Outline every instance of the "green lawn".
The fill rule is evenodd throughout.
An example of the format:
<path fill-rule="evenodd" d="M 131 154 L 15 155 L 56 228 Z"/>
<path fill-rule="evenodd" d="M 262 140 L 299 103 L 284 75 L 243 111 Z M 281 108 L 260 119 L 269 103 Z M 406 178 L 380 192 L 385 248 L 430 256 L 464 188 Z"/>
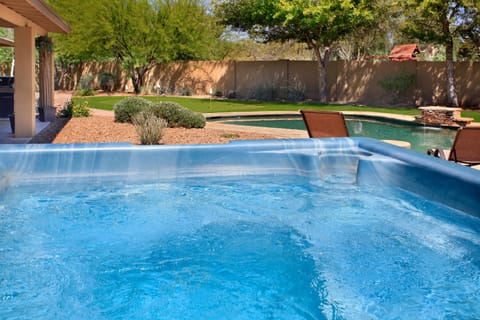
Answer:
<path fill-rule="evenodd" d="M 300 109 L 316 109 L 338 111 L 364 111 L 388 113 L 414 116 L 419 114 L 418 109 L 393 108 L 366 106 L 338 105 L 328 105 L 309 103 L 310 104 L 300 103 L 262 102 L 214 99 L 203 99 L 187 97 L 170 97 L 148 96 L 143 97 L 153 102 L 168 101 L 176 102 L 194 111 L 203 113 L 255 111 L 296 111 Z M 120 96 L 94 96 L 92 97 L 76 97 L 75 100 L 80 101 L 88 101 L 90 107 L 106 110 L 113 110 L 114 104 L 126 97 Z M 476 122 L 480 122 L 480 111 L 463 111 L 461 116 L 466 117 L 474 118 Z"/>

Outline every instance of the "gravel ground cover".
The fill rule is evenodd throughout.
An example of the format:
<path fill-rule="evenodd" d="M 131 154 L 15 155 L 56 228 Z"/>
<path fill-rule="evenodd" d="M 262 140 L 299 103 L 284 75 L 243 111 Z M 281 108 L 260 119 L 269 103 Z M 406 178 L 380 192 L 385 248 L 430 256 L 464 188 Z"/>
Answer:
<path fill-rule="evenodd" d="M 94 143 L 117 142 L 128 142 L 139 145 L 140 141 L 133 124 L 115 122 L 113 112 L 95 109 L 91 109 L 91 116 L 84 118 L 76 118 L 66 119 L 58 118 L 33 138 L 30 143 L 56 143 L 60 144 L 69 143 Z M 196 144 L 219 143 L 227 143 L 233 140 L 246 140 L 265 139 L 286 138 L 285 134 L 279 134 L 272 130 L 268 132 L 260 130 L 243 129 L 239 127 L 226 126 L 219 123 L 207 123 L 206 128 L 198 129 L 172 128 L 165 128 L 160 144 Z M 55 92 L 55 106 L 60 109 L 71 97 L 71 93 L 65 92 Z"/>

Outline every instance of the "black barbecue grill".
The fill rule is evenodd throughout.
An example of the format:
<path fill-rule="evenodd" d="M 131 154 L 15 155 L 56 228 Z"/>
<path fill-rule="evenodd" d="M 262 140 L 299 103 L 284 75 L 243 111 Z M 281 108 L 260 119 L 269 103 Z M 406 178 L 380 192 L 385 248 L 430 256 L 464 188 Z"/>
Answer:
<path fill-rule="evenodd" d="M 0 118 L 6 118 L 14 113 L 14 77 L 6 76 L 0 76 Z"/>

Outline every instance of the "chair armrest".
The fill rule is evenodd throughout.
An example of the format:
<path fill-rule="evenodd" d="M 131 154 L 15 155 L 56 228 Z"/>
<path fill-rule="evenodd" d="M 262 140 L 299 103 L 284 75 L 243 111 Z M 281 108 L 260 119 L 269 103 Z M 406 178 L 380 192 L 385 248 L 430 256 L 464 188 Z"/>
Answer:
<path fill-rule="evenodd" d="M 429 149 L 427 152 L 427 154 L 432 156 L 446 160 L 448 160 L 449 156 L 449 152 L 447 150 L 439 149 Z"/>

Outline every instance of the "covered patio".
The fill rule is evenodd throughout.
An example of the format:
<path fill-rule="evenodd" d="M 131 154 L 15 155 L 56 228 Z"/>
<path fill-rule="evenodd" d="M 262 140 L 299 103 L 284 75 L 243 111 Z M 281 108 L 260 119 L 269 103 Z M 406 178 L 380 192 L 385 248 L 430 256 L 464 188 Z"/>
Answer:
<path fill-rule="evenodd" d="M 3 45 L 13 45 L 15 62 L 14 77 L 14 111 L 15 131 L 14 138 L 20 138 L 19 143 L 32 137 L 37 133 L 36 100 L 35 41 L 36 36 L 48 37 L 48 33 L 70 33 L 70 27 L 42 0 L 0 0 L 0 27 L 10 28 L 14 29 L 14 38 L 13 43 L 2 41 Z M 48 53 L 40 59 L 39 107 L 51 108 L 53 104 L 53 84 L 54 80 L 53 65 L 53 52 Z M 4 135 L 4 131 L 0 130 L 0 135 Z"/>

